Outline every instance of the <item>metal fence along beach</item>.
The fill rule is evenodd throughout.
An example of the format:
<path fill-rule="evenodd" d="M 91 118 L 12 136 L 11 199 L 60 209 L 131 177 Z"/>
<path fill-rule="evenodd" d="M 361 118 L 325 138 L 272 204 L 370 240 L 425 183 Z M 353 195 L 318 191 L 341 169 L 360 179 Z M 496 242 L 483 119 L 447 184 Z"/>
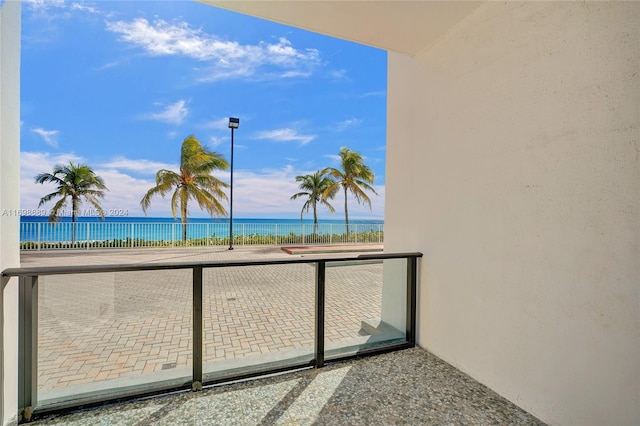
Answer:
<path fill-rule="evenodd" d="M 82 248 L 129 248 L 152 247 L 208 246 L 229 245 L 229 223 L 188 223 L 184 225 L 178 222 L 82 222 L 39 222 L 23 221 L 20 225 L 21 250 L 36 250 Z M 278 223 L 257 221 L 252 223 L 233 223 L 233 245 L 273 245 L 306 244 L 375 243 L 383 243 L 383 223 L 350 223 L 348 233 L 346 223 L 319 223 L 316 228 L 313 223 L 303 222 Z"/>

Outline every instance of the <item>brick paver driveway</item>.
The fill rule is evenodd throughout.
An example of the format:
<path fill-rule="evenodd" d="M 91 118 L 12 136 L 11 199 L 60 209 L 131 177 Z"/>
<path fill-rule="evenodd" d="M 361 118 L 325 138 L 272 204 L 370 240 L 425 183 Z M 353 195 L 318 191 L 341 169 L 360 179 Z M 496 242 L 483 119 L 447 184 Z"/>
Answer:
<path fill-rule="evenodd" d="M 38 390 L 44 392 L 115 379 L 133 378 L 172 369 L 178 370 L 191 367 L 191 270 L 175 270 L 50 276 L 39 279 Z M 239 360 L 298 349 L 312 348 L 314 336 L 314 284 L 315 268 L 313 264 L 299 264 L 205 269 L 203 274 L 204 362 L 210 364 L 226 360 Z M 381 316 L 382 263 L 335 265 L 327 267 L 326 342 L 340 342 L 358 338 L 362 320 Z M 253 248 L 230 251 L 220 249 L 178 250 L 146 250 L 50 253 L 24 253 L 22 266 L 42 266 L 56 264 L 87 264 L 292 257 L 276 248 Z"/>

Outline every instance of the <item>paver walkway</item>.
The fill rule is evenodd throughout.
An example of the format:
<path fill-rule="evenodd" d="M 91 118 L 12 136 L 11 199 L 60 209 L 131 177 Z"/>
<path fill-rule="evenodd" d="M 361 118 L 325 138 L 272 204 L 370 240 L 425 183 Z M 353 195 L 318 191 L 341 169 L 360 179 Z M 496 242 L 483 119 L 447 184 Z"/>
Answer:
<path fill-rule="evenodd" d="M 362 253 L 371 252 L 383 252 L 383 244 L 341 244 L 339 245 L 328 245 L 316 246 L 312 245 L 290 246 L 283 246 L 281 249 L 289 254 L 322 254 L 337 253 L 358 252 Z"/>
<path fill-rule="evenodd" d="M 40 277 L 39 283 L 38 388 L 42 395 L 54 395 L 56 390 L 72 391 L 78 386 L 110 380 L 137 377 L 170 369 L 190 371 L 191 361 L 191 270 L 169 270 Z M 203 274 L 204 364 L 227 360 L 238 360 L 302 348 L 312 348 L 314 336 L 314 265 L 300 264 L 205 269 Z M 360 321 L 381 316 L 382 263 L 333 266 L 327 269 L 326 342 L 339 342 L 359 338 Z M 22 255 L 22 266 L 32 266 L 183 261 L 292 257 L 276 247 L 235 249 L 153 249 L 58 252 L 29 252 Z"/>

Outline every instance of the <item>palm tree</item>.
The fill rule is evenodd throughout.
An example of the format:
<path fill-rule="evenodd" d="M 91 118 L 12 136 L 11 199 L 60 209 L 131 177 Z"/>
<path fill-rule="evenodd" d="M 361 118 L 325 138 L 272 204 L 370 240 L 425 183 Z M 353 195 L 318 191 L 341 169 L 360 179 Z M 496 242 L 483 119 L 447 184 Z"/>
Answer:
<path fill-rule="evenodd" d="M 319 170 L 313 174 L 309 175 L 300 175 L 296 177 L 296 182 L 300 182 L 299 188 L 303 191 L 295 194 L 290 198 L 294 200 L 300 197 L 307 197 L 301 211 L 301 219 L 302 221 L 304 211 L 308 212 L 312 207 L 314 222 L 314 234 L 316 234 L 318 225 L 317 210 L 317 204 L 319 203 L 326 206 L 331 213 L 335 212 L 334 208 L 326 199 L 333 198 L 334 192 L 327 191 L 334 182 L 327 176 L 323 175 Z"/>
<path fill-rule="evenodd" d="M 69 163 L 69 165 L 56 165 L 53 170 L 53 173 L 44 173 L 38 174 L 35 178 L 35 182 L 40 184 L 49 183 L 53 183 L 57 186 L 57 190 L 41 198 L 38 207 L 41 207 L 45 203 L 57 197 L 61 197 L 51 210 L 49 217 L 49 222 L 53 222 L 57 220 L 60 215 L 61 210 L 66 206 L 69 199 L 71 200 L 72 228 L 72 243 L 75 243 L 75 223 L 78 210 L 83 198 L 94 206 L 101 218 L 104 219 L 104 212 L 98 199 L 104 199 L 104 190 L 108 190 L 105 185 L 103 179 L 95 174 L 95 173 L 88 165 Z"/>
<path fill-rule="evenodd" d="M 190 135 L 182 142 L 179 172 L 163 169 L 159 170 L 156 174 L 156 186 L 148 190 L 141 200 L 140 204 L 145 214 L 150 205 L 152 197 L 158 194 L 164 198 L 168 193 L 173 192 L 171 199 L 171 209 L 174 220 L 176 216 L 176 211 L 179 207 L 182 226 L 182 240 L 186 241 L 187 233 L 188 202 L 190 198 L 194 199 L 198 204 L 200 208 L 214 215 L 226 216 L 227 212 L 220 201 L 228 198 L 222 189 L 230 186 L 211 175 L 214 170 L 227 170 L 230 166 L 221 154 L 206 149 L 194 135 Z"/>
<path fill-rule="evenodd" d="M 329 167 L 322 170 L 322 174 L 327 174 L 333 178 L 333 182 L 331 186 L 325 190 L 325 194 L 335 193 L 341 187 L 343 188 L 345 200 L 344 208 L 345 212 L 346 232 L 348 236 L 349 233 L 349 225 L 347 199 L 348 192 L 352 193 L 358 203 L 366 203 L 371 209 L 371 201 L 364 191 L 367 190 L 377 194 L 372 185 L 374 181 L 374 173 L 369 167 L 365 165 L 362 156 L 359 152 L 353 151 L 345 147 L 341 147 L 340 152 L 340 170 L 335 168 Z"/>

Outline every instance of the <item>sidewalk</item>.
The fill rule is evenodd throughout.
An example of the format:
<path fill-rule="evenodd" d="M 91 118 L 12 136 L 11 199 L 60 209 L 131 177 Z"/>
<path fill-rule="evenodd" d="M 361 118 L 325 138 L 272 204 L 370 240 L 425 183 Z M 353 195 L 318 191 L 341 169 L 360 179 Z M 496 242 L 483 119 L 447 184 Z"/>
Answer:
<path fill-rule="evenodd" d="M 162 262 L 180 262 L 218 260 L 249 259 L 283 257 L 291 257 L 277 246 L 239 246 L 229 251 L 227 246 L 222 247 L 165 248 L 148 248 L 94 249 L 87 250 L 79 249 L 59 250 L 25 251 L 21 252 L 21 262 L 23 267 L 32 266 L 51 266 L 103 264 L 116 264 Z"/>
<path fill-rule="evenodd" d="M 313 245 L 291 246 L 284 246 L 280 249 L 289 254 L 323 254 L 346 253 L 358 253 L 379 252 L 383 252 L 383 244 L 341 244 L 339 245 Z"/>

